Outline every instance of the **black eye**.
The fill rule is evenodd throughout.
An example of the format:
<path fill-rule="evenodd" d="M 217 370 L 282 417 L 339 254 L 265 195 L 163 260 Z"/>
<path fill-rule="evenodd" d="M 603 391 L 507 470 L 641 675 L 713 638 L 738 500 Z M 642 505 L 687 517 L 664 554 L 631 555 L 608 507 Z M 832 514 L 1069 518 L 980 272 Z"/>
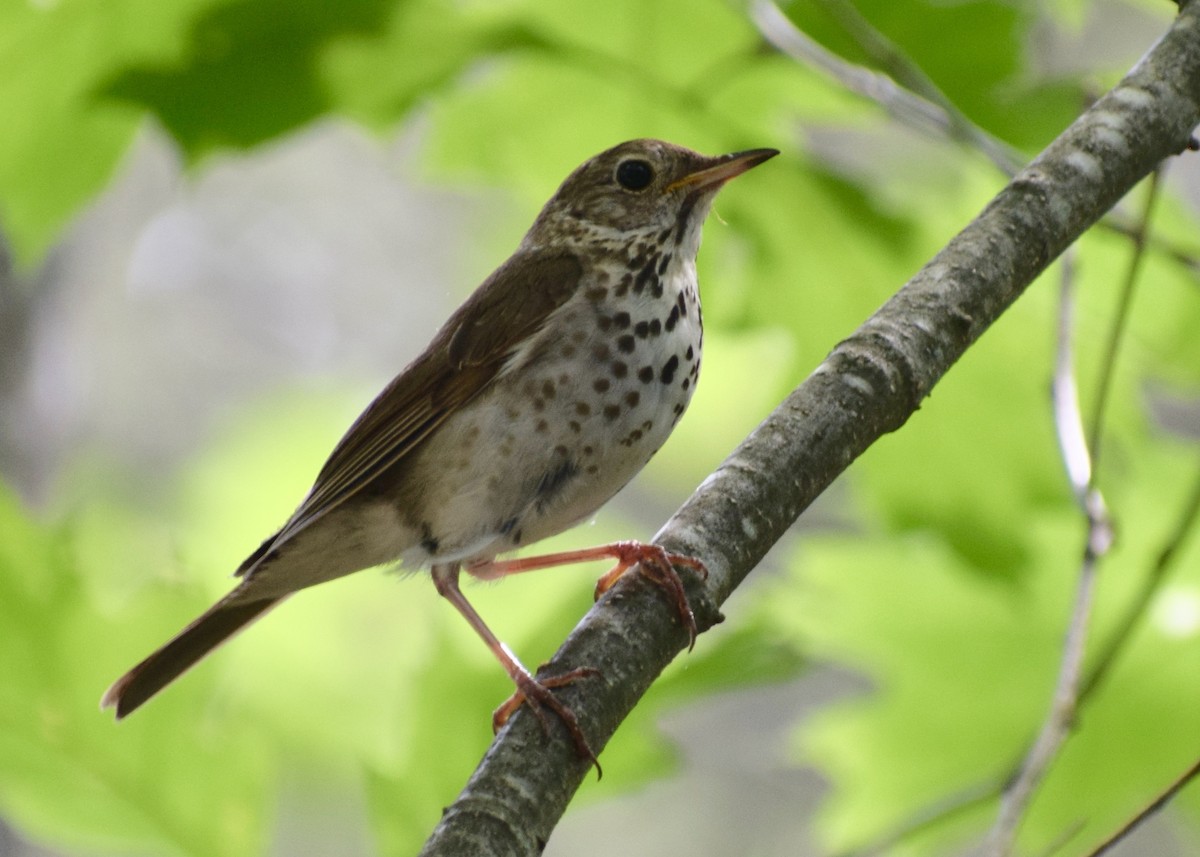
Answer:
<path fill-rule="evenodd" d="M 652 167 L 644 160 L 627 160 L 618 165 L 615 176 L 617 181 L 623 188 L 634 191 L 639 191 L 647 187 L 653 179 L 654 175 Z"/>

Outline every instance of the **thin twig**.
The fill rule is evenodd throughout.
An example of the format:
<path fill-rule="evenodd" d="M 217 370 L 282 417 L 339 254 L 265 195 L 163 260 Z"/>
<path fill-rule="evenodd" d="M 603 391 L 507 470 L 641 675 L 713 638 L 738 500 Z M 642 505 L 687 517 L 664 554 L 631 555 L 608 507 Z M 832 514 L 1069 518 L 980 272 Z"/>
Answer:
<path fill-rule="evenodd" d="M 1000 786 L 990 781 L 954 795 L 947 799 L 925 807 L 921 812 L 906 819 L 903 826 L 892 831 L 861 848 L 836 855 L 836 857 L 882 857 L 908 839 L 949 820 L 954 816 L 989 803 L 1000 793 Z"/>
<path fill-rule="evenodd" d="M 1058 324 L 1056 335 L 1057 343 L 1052 393 L 1055 427 L 1060 450 L 1072 494 L 1079 505 L 1086 511 L 1088 493 L 1093 483 L 1092 459 L 1084 432 L 1074 368 L 1074 264 L 1076 252 L 1073 248 L 1063 255 Z"/>
<path fill-rule="evenodd" d="M 934 99 L 906 89 L 886 74 L 879 73 L 842 59 L 799 30 L 771 0 L 758 0 L 751 7 L 751 16 L 763 37 L 781 52 L 808 66 L 818 69 L 842 86 L 880 105 L 888 115 L 906 125 L 939 138 L 947 137 L 971 144 L 989 158 L 997 168 L 1010 177 L 1019 170 L 1024 158 L 1005 143 L 976 125 L 960 111 L 921 73 L 864 20 L 852 35 L 863 35 L 878 52 L 893 58 L 889 63 L 908 69 L 906 79 L 923 79 L 922 92 L 936 93 Z"/>
<path fill-rule="evenodd" d="M 1087 536 L 1070 620 L 1051 706 L 1038 735 L 1014 778 L 1003 793 L 998 814 L 985 845 L 985 853 L 991 857 L 1005 857 L 1010 851 L 1025 810 L 1069 733 L 1074 717 L 1088 626 L 1094 597 L 1097 562 L 1112 545 L 1112 530 L 1103 497 L 1094 485 L 1095 470 L 1084 439 L 1083 424 L 1073 372 L 1073 319 L 1074 309 L 1072 252 L 1064 255 L 1053 400 L 1057 435 L 1072 491 L 1087 520 Z"/>
<path fill-rule="evenodd" d="M 1151 803 L 1085 857 L 1102 857 L 1134 831 L 1138 827 L 1168 804 L 1175 796 L 1200 775 L 1200 758 L 1195 763 Z"/>
<path fill-rule="evenodd" d="M 1113 665 L 1140 624 L 1155 596 L 1164 582 L 1188 536 L 1194 531 L 1200 518 L 1200 469 L 1191 492 L 1174 527 L 1157 556 L 1154 564 L 1134 598 L 1127 606 L 1115 630 L 1101 648 L 1091 668 L 1081 684 L 1080 695 L 1081 703 L 1092 695 L 1107 677 Z"/>
<path fill-rule="evenodd" d="M 1145 256 L 1147 231 L 1152 210 L 1158 196 L 1161 175 L 1166 167 L 1160 165 L 1151 175 L 1143 208 L 1137 229 L 1130 237 L 1134 248 L 1122 287 L 1116 312 L 1111 325 L 1103 359 L 1089 434 L 1089 447 L 1093 462 L 1099 462 L 1104 423 L 1108 399 L 1113 387 L 1113 377 L 1122 339 L 1128 327 L 1128 317 L 1132 299 Z"/>
<path fill-rule="evenodd" d="M 843 59 L 822 46 L 802 31 L 770 0 L 756 0 L 751 9 L 751 17 L 763 38 L 778 50 L 798 62 L 821 72 L 846 89 L 876 103 L 892 118 L 906 126 L 941 139 L 951 139 L 973 145 L 1004 174 L 1011 177 L 1025 161 L 1020 152 L 974 123 L 945 96 L 928 77 L 874 28 L 852 6 L 842 22 L 861 47 L 887 69 L 896 68 L 897 79 Z M 1187 247 L 1162 236 L 1143 237 L 1152 247 L 1193 272 L 1200 271 L 1200 258 L 1193 247 Z M 1119 212 L 1109 212 L 1099 225 L 1118 234 L 1132 238 L 1139 236 L 1140 228 Z M 856 28 L 852 22 L 856 17 L 863 25 Z M 916 91 L 910 91 L 901 84 L 912 86 Z"/>
<path fill-rule="evenodd" d="M 1016 150 L 975 123 L 935 84 L 933 80 L 894 43 L 880 31 L 848 0 L 824 0 L 822 6 L 872 59 L 895 81 L 907 91 L 940 109 L 948 121 L 948 132 L 952 138 L 972 145 L 990 159 L 994 165 L 1009 177 L 1015 175 L 1025 160 Z"/>
<path fill-rule="evenodd" d="M 1076 708 L 1081 710 L 1107 677 L 1111 668 L 1138 627 L 1155 595 L 1165 581 L 1184 545 L 1200 521 L 1200 469 L 1198 469 L 1191 491 L 1175 525 L 1158 554 L 1154 565 L 1136 596 L 1129 604 L 1111 637 L 1102 645 L 1093 665 L 1081 681 Z M 875 857 L 913 836 L 962 812 L 999 796 L 1007 783 L 1017 776 L 1018 765 L 1013 765 L 1009 772 L 980 782 L 914 814 L 899 827 L 860 849 L 846 854 L 841 857 Z"/>
<path fill-rule="evenodd" d="M 1063 255 L 1063 293 L 1061 299 L 1053 402 L 1060 449 L 1073 495 L 1088 520 L 1088 546 L 1079 586 L 1093 587 L 1094 561 L 1106 552 L 1114 535 L 1102 496 L 1095 487 L 1097 461 L 1091 450 L 1101 442 L 1104 409 L 1133 293 L 1148 242 L 1148 223 L 1157 194 L 1160 169 L 1155 170 L 1141 218 L 1131 232 L 1135 247 L 1124 281 L 1118 312 L 1108 339 L 1098 404 L 1094 413 L 1091 445 L 1085 437 L 1073 369 L 1073 253 Z M 1054 716 L 1074 715 L 1122 650 L 1159 588 L 1171 559 L 1200 514 L 1200 485 L 1199 481 L 1179 522 L 1137 598 L 1132 602 L 1116 632 L 1107 642 L 1092 671 L 1080 680 L 1078 663 L 1072 669 L 1073 681 L 1078 683 L 1071 706 Z M 1011 845 L 1011 839 L 997 852 L 997 830 L 1002 826 L 1015 836 L 1017 804 L 1028 801 L 1037 782 L 1022 782 L 1022 776 L 1039 754 L 1052 746 L 1045 725 L 1033 748 L 1009 776 L 984 783 L 940 806 L 942 817 L 927 811 L 900 831 L 880 841 L 894 841 L 976 802 L 980 794 L 1003 795 L 1005 804 L 989 838 L 990 853 L 1001 854 Z M 1066 705 L 1062 683 L 1067 677 L 1061 674 L 1055 702 Z M 1077 600 L 1072 627 L 1087 618 L 1077 613 L 1081 606 Z M 1069 718 L 1061 723 L 1063 741 L 1071 724 Z M 1048 757 L 1037 764 L 1048 764 Z"/>
<path fill-rule="evenodd" d="M 1177 242 L 1160 234 L 1146 236 L 1147 245 L 1156 252 L 1164 254 L 1168 258 L 1188 270 L 1194 275 L 1200 272 L 1200 259 L 1194 249 L 1182 246 Z M 1133 237 L 1139 229 L 1138 225 L 1129 221 L 1128 217 L 1120 212 L 1112 211 L 1098 224 L 1111 231 L 1125 237 Z"/>

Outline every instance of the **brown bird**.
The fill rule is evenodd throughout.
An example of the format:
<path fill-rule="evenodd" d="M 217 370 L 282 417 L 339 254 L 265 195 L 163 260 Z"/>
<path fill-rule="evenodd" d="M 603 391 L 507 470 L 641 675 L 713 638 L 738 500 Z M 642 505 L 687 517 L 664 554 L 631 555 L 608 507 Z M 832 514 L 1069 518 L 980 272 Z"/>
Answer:
<path fill-rule="evenodd" d="M 665 142 L 642 138 L 613 147 L 577 167 L 548 201 L 515 252 L 455 312 L 424 351 L 385 388 L 339 441 L 298 510 L 236 570 L 241 581 L 229 594 L 113 684 L 101 700 L 122 719 L 237 631 L 298 590 L 370 567 L 398 561 L 409 568 L 430 567 L 436 587 L 471 623 L 511 676 L 518 690 L 493 718 L 497 728 L 524 700 L 546 725 L 545 707 L 563 719 L 581 753 L 595 760 L 572 712 L 548 690 L 593 672 L 587 669 L 536 680 L 492 633 L 458 588 L 461 568 L 479 579 L 608 556 L 618 564 L 597 583 L 597 597 L 635 564 L 670 593 L 694 642 L 695 623 L 674 564 L 704 572 L 695 559 L 667 554 L 658 546 L 627 542 L 535 558 L 500 560 L 496 556 L 558 533 L 589 517 L 644 467 L 680 419 L 694 392 L 701 359 L 702 324 L 695 266 L 702 225 L 715 196 L 726 181 L 778 154 L 763 148 L 711 158 Z"/>

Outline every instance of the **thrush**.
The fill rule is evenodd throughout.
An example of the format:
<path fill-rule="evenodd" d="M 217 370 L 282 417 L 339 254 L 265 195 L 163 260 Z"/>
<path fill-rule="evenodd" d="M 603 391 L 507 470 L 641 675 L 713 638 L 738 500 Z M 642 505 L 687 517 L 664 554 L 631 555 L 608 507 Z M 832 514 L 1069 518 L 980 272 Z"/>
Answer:
<path fill-rule="evenodd" d="M 644 467 L 682 416 L 697 385 L 703 333 L 695 264 L 704 219 L 724 182 L 778 154 L 763 148 L 710 158 L 662 141 L 643 139 L 622 143 L 588 160 L 568 176 L 542 210 L 516 250 L 451 316 L 426 349 L 389 384 L 350 427 L 320 471 L 312 488 L 288 521 L 241 564 L 236 588 L 112 685 L 103 696 L 102 707 L 115 707 L 118 720 L 132 712 L 227 638 L 300 589 L 371 567 L 398 562 L 409 568 L 430 568 L 437 591 L 455 605 L 496 655 L 516 685 L 516 694 L 494 714 L 495 728 L 525 702 L 547 726 L 546 708 L 561 717 L 581 754 L 595 759 L 573 713 L 550 690 L 594 672 L 585 668 L 538 680 L 497 639 L 459 589 L 460 571 L 482 578 L 611 556 L 618 564 L 597 583 L 597 597 L 633 566 L 668 591 L 694 644 L 696 626 L 675 564 L 703 573 L 703 564 L 648 544 L 625 542 L 540 557 L 499 559 L 500 555 L 558 533 L 589 517 Z"/>

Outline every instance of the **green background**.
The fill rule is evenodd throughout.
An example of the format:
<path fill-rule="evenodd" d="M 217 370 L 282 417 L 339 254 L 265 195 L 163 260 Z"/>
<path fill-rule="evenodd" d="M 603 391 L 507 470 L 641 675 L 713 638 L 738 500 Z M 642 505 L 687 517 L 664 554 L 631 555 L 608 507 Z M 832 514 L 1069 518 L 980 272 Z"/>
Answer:
<path fill-rule="evenodd" d="M 222 594 L 237 563 L 290 512 L 340 432 L 386 379 L 420 350 L 441 320 L 512 248 L 556 183 L 584 158 L 627 137 L 658 136 L 710 153 L 773 145 L 784 154 L 725 189 L 708 224 L 700 264 L 707 328 L 704 378 L 690 413 L 644 475 L 590 525 L 546 543 L 548 549 L 649 535 L 773 405 L 1002 188 L 1005 178 L 976 151 L 904 129 L 876 106 L 766 46 L 742 5 L 713 0 L 317 2 L 313 0 L 3 0 L 0 4 L 0 225 L 12 258 L 0 296 L 0 466 L 0 848 L 33 843 L 63 854 L 414 854 L 489 743 L 489 713 L 510 691 L 487 651 L 424 579 L 370 572 L 302 594 L 119 727 L 95 709 L 105 685 Z M 878 442 L 819 503 L 727 606 L 728 620 L 671 667 L 604 752 L 605 779 L 588 783 L 546 853 L 792 854 L 854 850 L 1007 774 L 1047 709 L 1085 534 L 1056 450 L 1048 390 L 1053 361 L 1058 271 L 1054 268 L 960 362 L 903 430 Z M 861 0 L 856 8 L 971 119 L 1031 157 L 1130 66 L 1171 20 L 1169 2 L 1052 3 Z M 1187 539 L 1104 683 L 1097 687 L 1022 827 L 1023 853 L 1083 853 L 1154 796 L 1200 755 L 1200 546 Z M 1118 524 L 1118 545 L 1102 564 L 1092 641 L 1098 651 L 1152 570 L 1198 479 L 1200 295 L 1195 271 L 1154 244 L 1143 263 L 1109 401 L 1100 483 Z M 527 664 L 545 659 L 588 607 L 592 574 L 559 569 L 467 593 Z M 1076 261 L 1078 378 L 1088 414 L 1131 247 L 1129 240 L 1097 229 L 1081 240 Z M 1190 164 L 1178 163 L 1153 211 L 1152 234 L 1188 254 L 1200 252 Z M 976 804 L 905 839 L 888 854 L 940 854 L 978 838 L 995 813 L 995 800 Z M 1194 787 L 1177 801 L 1141 854 L 1200 849 L 1200 795 Z M 804 31 L 851 62 L 874 63 L 821 2 L 786 8 Z"/>

